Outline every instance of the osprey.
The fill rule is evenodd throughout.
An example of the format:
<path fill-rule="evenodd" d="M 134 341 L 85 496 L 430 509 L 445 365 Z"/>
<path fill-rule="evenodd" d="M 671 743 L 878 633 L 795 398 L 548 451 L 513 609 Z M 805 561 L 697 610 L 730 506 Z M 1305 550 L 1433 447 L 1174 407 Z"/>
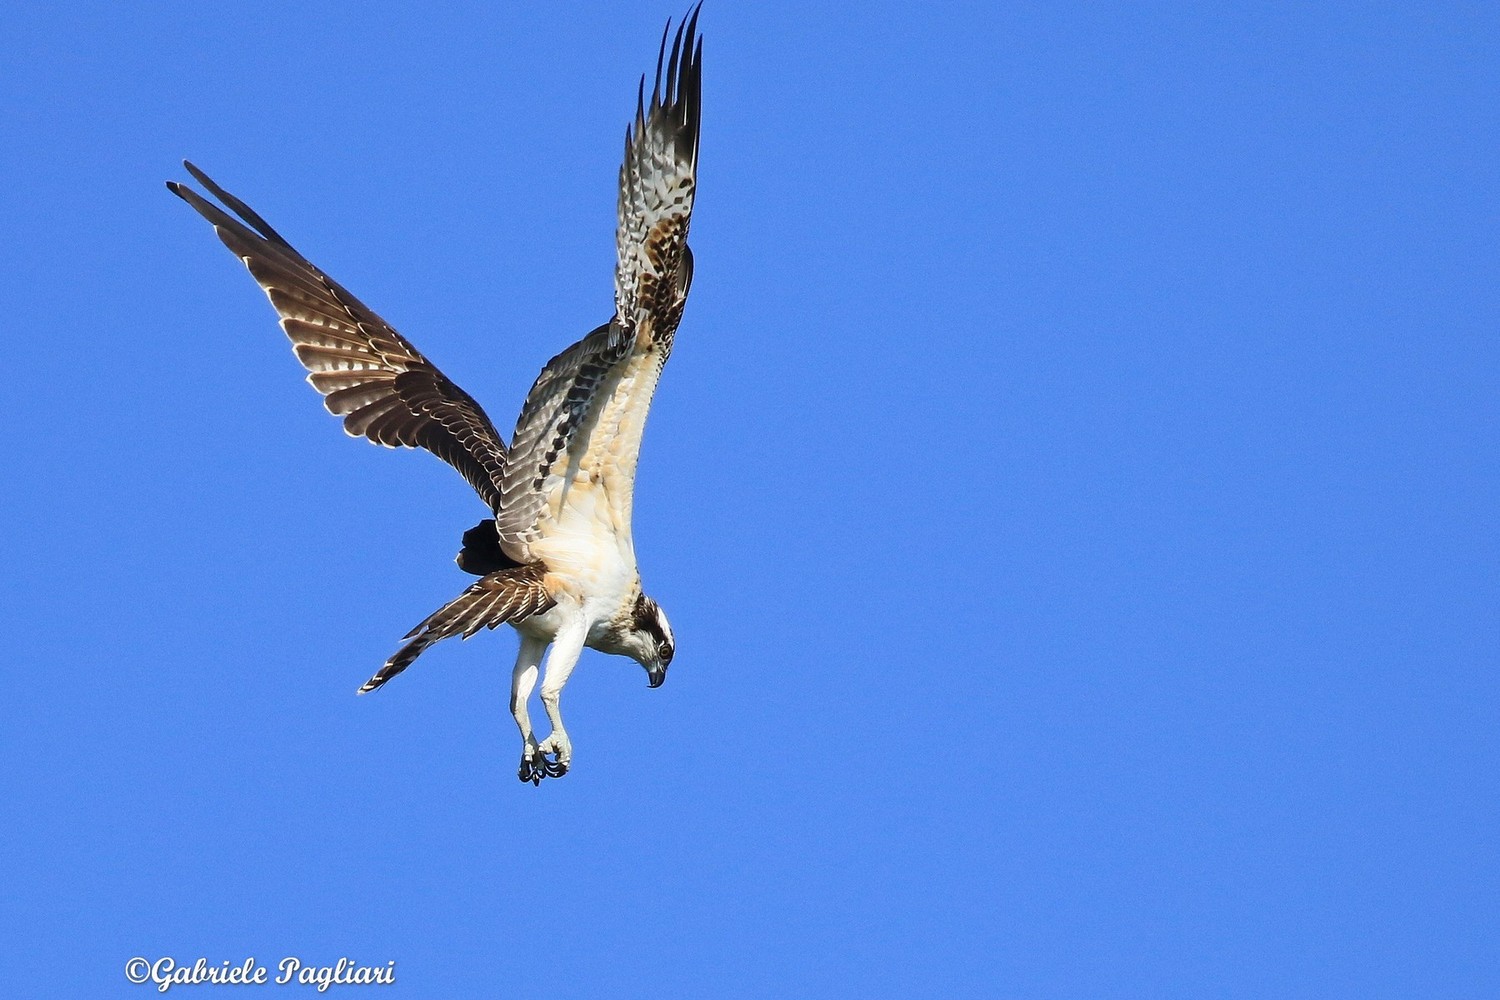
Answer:
<path fill-rule="evenodd" d="M 692 278 L 692 256 L 686 242 L 694 199 L 700 112 L 701 45 L 695 8 L 667 48 L 670 20 L 659 50 L 653 93 L 646 103 L 643 75 L 619 173 L 615 315 L 546 364 L 525 399 L 509 446 L 479 405 L 380 317 L 298 252 L 255 212 L 188 162 L 185 169 L 225 207 L 217 206 L 189 187 L 169 181 L 167 187 L 205 217 L 266 293 L 328 411 L 342 417 L 346 433 L 388 447 L 423 447 L 456 468 L 495 515 L 465 532 L 457 565 L 481 578 L 406 634 L 406 642 L 358 692 L 380 688 L 440 639 L 510 623 L 521 637 L 512 679 L 511 710 L 523 739 L 519 778 L 533 783 L 568 772 L 573 751 L 559 711 L 560 695 L 585 646 L 631 657 L 645 668 L 651 688 L 662 685 L 676 648 L 665 612 L 643 591 L 631 535 L 632 501 L 639 446 L 654 389 L 672 347 Z M 538 743 L 526 707 L 546 657 L 540 694 L 552 731 Z"/>

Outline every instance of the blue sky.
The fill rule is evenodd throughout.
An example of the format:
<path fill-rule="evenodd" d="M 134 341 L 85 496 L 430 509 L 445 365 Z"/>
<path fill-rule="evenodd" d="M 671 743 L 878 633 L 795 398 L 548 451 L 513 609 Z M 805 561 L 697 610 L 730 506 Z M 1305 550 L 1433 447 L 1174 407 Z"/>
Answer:
<path fill-rule="evenodd" d="M 12 424 L 0 554 L 8 568 L 2 793 L 9 809 L 0 993 L 145 997 L 122 973 L 128 958 L 397 963 L 397 986 L 344 992 L 385 996 L 831 997 L 1494 997 L 1497 924 L 1497 562 L 1497 154 L 1500 21 L 1491 5 L 816 5 L 709 2 L 694 293 L 648 427 L 635 528 L 647 587 L 670 612 L 680 648 L 667 686 L 652 692 L 632 662 L 588 653 L 565 694 L 576 771 L 536 789 L 515 781 L 517 740 L 505 707 L 513 634 L 442 644 L 376 696 L 353 695 L 410 626 L 466 585 L 450 558 L 483 507 L 441 462 L 347 440 L 306 385 L 262 295 L 196 216 L 161 187 L 189 155 L 411 338 L 507 428 L 539 365 L 610 313 L 614 181 L 624 126 L 670 5 L 320 5 L 229 10 L 146 4 L 0 12 L 0 187 Z"/>

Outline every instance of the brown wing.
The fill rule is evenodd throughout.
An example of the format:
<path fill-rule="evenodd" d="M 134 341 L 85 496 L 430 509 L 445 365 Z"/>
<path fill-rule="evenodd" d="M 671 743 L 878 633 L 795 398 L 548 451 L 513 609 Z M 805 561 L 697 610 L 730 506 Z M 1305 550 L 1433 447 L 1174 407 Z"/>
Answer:
<path fill-rule="evenodd" d="M 550 497 L 569 486 L 577 472 L 598 473 L 627 511 L 640 435 L 656 378 L 670 351 L 691 280 L 692 260 L 686 242 L 695 191 L 701 96 L 701 39 L 696 32 L 696 7 L 666 49 L 671 24 L 663 35 L 650 105 L 645 104 L 643 76 L 634 123 L 627 128 L 625 152 L 619 176 L 615 318 L 549 361 L 527 395 L 506 461 L 498 528 L 502 544 L 511 556 L 524 561 Z M 578 437 L 592 417 L 615 403 L 639 412 L 640 419 L 627 421 L 629 431 L 614 428 L 607 432 L 628 435 L 606 449 L 619 468 L 629 470 L 628 482 L 611 482 L 610 471 L 584 468 L 591 443 Z M 620 374 L 647 356 L 648 377 L 621 385 Z M 615 391 L 630 393 L 628 400 L 612 400 Z"/>
<path fill-rule="evenodd" d="M 539 564 L 530 564 L 489 574 L 478 581 L 415 627 L 405 638 L 410 640 L 369 680 L 358 690 L 360 694 L 374 690 L 405 669 L 428 647 L 445 638 L 460 634 L 466 639 L 482 628 L 492 629 L 507 622 L 518 622 L 551 608 L 556 603 L 543 586 L 544 567 Z"/>
<path fill-rule="evenodd" d="M 444 375 L 380 317 L 306 259 L 257 214 L 188 162 L 185 168 L 213 195 L 240 218 L 236 219 L 185 185 L 169 182 L 167 186 L 213 224 L 221 241 L 243 261 L 269 298 L 300 362 L 311 372 L 307 380 L 324 396 L 327 410 L 344 418 L 345 432 L 387 447 L 423 447 L 456 468 L 494 511 L 498 507 L 506 446 L 480 405 Z"/>
<path fill-rule="evenodd" d="M 668 57 L 664 32 L 650 105 L 645 105 L 643 76 L 634 123 L 627 128 L 624 155 L 618 179 L 616 301 L 617 322 L 632 336 L 657 341 L 666 355 L 683 309 L 691 274 L 691 259 L 686 242 L 695 195 L 701 109 L 702 40 L 696 33 L 697 7 L 678 31 Z"/>

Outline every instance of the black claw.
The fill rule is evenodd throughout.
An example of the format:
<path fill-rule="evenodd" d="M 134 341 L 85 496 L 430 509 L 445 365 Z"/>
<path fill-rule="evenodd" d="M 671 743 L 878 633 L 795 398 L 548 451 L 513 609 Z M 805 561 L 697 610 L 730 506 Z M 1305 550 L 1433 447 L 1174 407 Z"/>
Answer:
<path fill-rule="evenodd" d="M 551 756 L 545 752 L 538 752 L 535 756 L 535 766 L 548 777 L 559 777 L 566 773 L 567 765 L 557 758 L 555 751 Z"/>
<path fill-rule="evenodd" d="M 519 771 L 519 777 L 522 782 L 530 782 L 535 785 L 539 785 L 544 777 L 562 777 L 569 771 L 569 765 L 559 760 L 554 760 L 545 753 L 538 752 L 529 758 L 523 758 Z"/>

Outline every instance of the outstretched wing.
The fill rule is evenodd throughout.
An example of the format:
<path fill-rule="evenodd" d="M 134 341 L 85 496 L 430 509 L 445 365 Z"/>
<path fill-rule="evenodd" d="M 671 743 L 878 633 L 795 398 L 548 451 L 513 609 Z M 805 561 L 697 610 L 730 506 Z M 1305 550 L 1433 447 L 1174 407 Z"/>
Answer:
<path fill-rule="evenodd" d="M 238 219 L 184 185 L 168 182 L 168 187 L 212 223 L 221 241 L 243 261 L 269 298 L 300 362 L 311 372 L 307 380 L 322 394 L 328 411 L 344 418 L 345 432 L 387 447 L 423 447 L 456 468 L 494 511 L 499 506 L 506 445 L 479 404 L 444 375 L 380 317 L 306 259 L 259 216 L 190 163 L 184 163 L 189 172 Z"/>
<path fill-rule="evenodd" d="M 627 128 L 624 156 L 619 177 L 617 236 L 616 314 L 626 336 L 664 342 L 664 353 L 670 352 L 670 340 L 680 319 L 692 269 L 686 243 L 695 193 L 701 105 L 701 38 L 696 36 L 697 7 L 678 31 L 663 73 L 667 35 L 664 31 L 650 106 L 645 106 L 643 76 L 634 123 Z M 678 267 L 686 256 L 686 268 Z"/>
<path fill-rule="evenodd" d="M 631 354 L 632 343 L 621 336 L 616 323 L 604 324 L 547 363 L 528 395 L 518 422 L 502 480 L 502 500 L 496 519 L 502 548 L 517 561 L 530 561 L 528 543 L 536 538 L 538 521 L 552 496 L 568 476 L 569 451 L 591 411 L 598 406 L 616 366 Z"/>
<path fill-rule="evenodd" d="M 405 669 L 429 646 L 445 638 L 460 634 L 466 639 L 482 628 L 492 629 L 507 622 L 518 622 L 551 608 L 555 603 L 543 584 L 544 568 L 537 563 L 491 573 L 470 586 L 459 596 L 428 617 L 404 637 L 409 641 L 369 680 L 359 690 L 360 695 L 374 690 Z"/>
<path fill-rule="evenodd" d="M 664 32 L 649 106 L 645 103 L 643 76 L 634 123 L 627 128 L 624 158 L 619 177 L 615 317 L 548 362 L 527 396 L 506 462 L 497 527 L 507 553 L 521 562 L 532 558 L 531 544 L 545 533 L 545 521 L 562 519 L 563 504 L 570 502 L 588 518 L 608 524 L 613 532 L 628 534 L 636 464 L 645 419 L 659 374 L 669 355 L 691 280 L 692 262 L 686 241 L 695 191 L 701 96 L 701 39 L 696 33 L 696 7 L 666 49 L 671 23 Z"/>

